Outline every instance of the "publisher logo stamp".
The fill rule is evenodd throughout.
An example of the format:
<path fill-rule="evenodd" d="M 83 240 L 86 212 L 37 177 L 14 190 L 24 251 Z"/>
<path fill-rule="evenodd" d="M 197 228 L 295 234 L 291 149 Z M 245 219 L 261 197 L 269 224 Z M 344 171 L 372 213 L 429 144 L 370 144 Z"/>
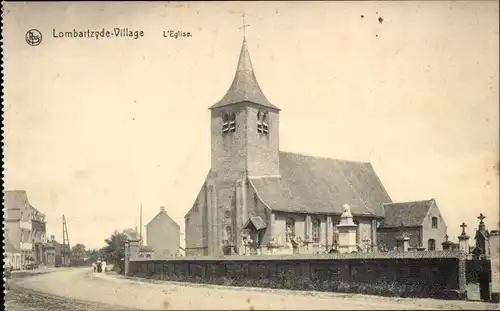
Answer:
<path fill-rule="evenodd" d="M 38 46 L 42 41 L 42 35 L 40 31 L 36 29 L 31 29 L 26 33 L 25 38 L 26 42 L 31 46 Z"/>

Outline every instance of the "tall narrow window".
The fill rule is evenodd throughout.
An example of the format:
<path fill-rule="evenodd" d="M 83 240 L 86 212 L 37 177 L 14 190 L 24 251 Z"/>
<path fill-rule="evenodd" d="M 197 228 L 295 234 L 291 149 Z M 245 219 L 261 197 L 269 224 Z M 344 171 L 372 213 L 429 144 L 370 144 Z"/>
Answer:
<path fill-rule="evenodd" d="M 432 227 L 433 229 L 437 229 L 438 227 L 438 218 L 436 217 L 432 217 Z"/>
<path fill-rule="evenodd" d="M 222 116 L 223 125 L 222 126 L 222 131 L 223 133 L 227 133 L 229 130 L 229 117 L 225 112 Z"/>
<path fill-rule="evenodd" d="M 319 219 L 315 218 L 313 218 L 312 223 L 312 241 L 315 243 L 319 243 L 320 241 L 320 229 L 321 223 Z"/>
<path fill-rule="evenodd" d="M 435 251 L 436 247 L 435 240 L 433 239 L 429 239 L 428 242 L 428 251 Z"/>
<path fill-rule="evenodd" d="M 222 126 L 222 130 L 223 134 L 226 133 L 231 132 L 235 132 L 236 128 L 236 116 L 234 112 L 233 112 L 229 114 L 225 113 L 222 116 L 222 122 L 223 122 Z"/>
<path fill-rule="evenodd" d="M 236 128 L 236 116 L 234 112 L 232 113 L 231 113 L 229 121 L 229 132 L 235 132 Z"/>
<path fill-rule="evenodd" d="M 286 222 L 286 233 L 285 231 L 286 237 L 286 241 L 290 243 L 291 239 L 295 234 L 295 221 L 293 218 L 289 218 Z"/>
<path fill-rule="evenodd" d="M 262 119 L 262 115 L 259 111 L 257 114 L 257 131 L 258 133 L 262 133 L 263 132 Z"/>
<path fill-rule="evenodd" d="M 262 130 L 264 134 L 268 134 L 268 128 L 267 117 L 267 113 L 263 113 L 262 116 Z"/>
<path fill-rule="evenodd" d="M 268 134 L 268 117 L 267 113 L 258 112 L 257 115 L 257 132 L 263 134 Z"/>

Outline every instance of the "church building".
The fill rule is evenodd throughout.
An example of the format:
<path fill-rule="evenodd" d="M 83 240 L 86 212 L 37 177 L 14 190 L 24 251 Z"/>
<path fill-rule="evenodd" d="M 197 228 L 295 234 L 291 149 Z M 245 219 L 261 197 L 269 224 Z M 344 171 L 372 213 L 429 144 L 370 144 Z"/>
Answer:
<path fill-rule="evenodd" d="M 392 201 L 370 163 L 308 156 L 279 150 L 279 123 L 280 109 L 268 100 L 257 82 L 246 42 L 244 38 L 235 75 L 231 85 L 222 99 L 209 108 L 211 112 L 211 167 L 193 206 L 185 216 L 186 252 L 187 256 L 219 255 L 243 252 L 244 231 L 261 249 L 272 243 L 282 246 L 297 238 L 309 245 L 310 252 L 328 252 L 336 242 L 336 226 L 339 222 L 345 204 L 349 204 L 356 228 L 356 243 L 368 245 L 375 250 L 377 246 L 377 228 L 385 218 L 384 205 Z"/>

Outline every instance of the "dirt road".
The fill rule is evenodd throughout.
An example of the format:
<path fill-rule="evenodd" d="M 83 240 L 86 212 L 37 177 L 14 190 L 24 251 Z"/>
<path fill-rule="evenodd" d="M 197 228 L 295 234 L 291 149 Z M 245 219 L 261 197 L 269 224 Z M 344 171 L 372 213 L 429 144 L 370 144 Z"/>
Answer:
<path fill-rule="evenodd" d="M 217 309 L 221 310 L 236 309 L 250 310 L 257 309 L 321 309 L 326 310 L 351 309 L 391 309 L 395 310 L 454 309 L 497 310 L 497 305 L 477 302 L 449 301 L 426 299 L 402 299 L 350 294 L 342 294 L 262 289 L 243 288 L 164 282 L 146 282 L 125 278 L 115 275 L 93 274 L 89 268 L 78 268 L 46 274 L 33 276 L 21 280 L 16 284 L 32 291 L 42 292 L 47 295 L 56 295 L 62 299 L 72 300 L 76 304 L 83 304 L 86 300 L 89 305 L 88 309 L 108 309 L 125 308 L 157 310 L 176 309 Z"/>

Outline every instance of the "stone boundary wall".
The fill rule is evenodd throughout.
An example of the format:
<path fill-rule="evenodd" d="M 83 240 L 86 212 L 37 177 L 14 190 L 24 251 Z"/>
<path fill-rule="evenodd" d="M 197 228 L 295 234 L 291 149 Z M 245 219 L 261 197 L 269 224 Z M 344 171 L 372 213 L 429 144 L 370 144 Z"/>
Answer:
<path fill-rule="evenodd" d="M 174 257 L 166 259 L 151 259 L 131 260 L 128 275 L 152 279 L 235 286 L 244 286 L 298 290 L 308 290 L 351 293 L 359 293 L 386 296 L 407 297 L 421 297 L 449 299 L 463 299 L 466 294 L 466 264 L 465 255 L 457 252 L 410 252 L 406 253 L 371 253 L 308 255 L 268 256 L 186 257 Z"/>

